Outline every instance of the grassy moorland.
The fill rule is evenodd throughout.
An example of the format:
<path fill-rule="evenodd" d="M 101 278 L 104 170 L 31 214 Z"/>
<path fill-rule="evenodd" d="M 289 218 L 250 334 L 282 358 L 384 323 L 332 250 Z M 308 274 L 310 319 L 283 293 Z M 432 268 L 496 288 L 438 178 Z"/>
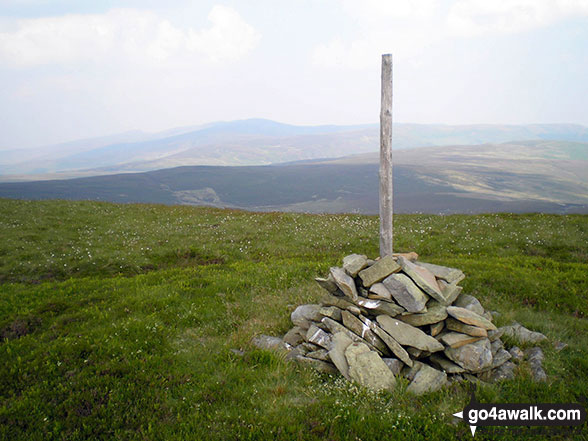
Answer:
<path fill-rule="evenodd" d="M 248 342 L 257 333 L 281 335 L 289 328 L 289 313 L 300 303 L 316 301 L 322 294 L 313 280 L 350 253 L 378 254 L 378 218 L 358 215 L 315 215 L 245 212 L 193 207 L 48 201 L 40 202 L 0 200 L 0 439 L 182 439 L 362 439 L 463 439 L 471 437 L 468 426 L 450 416 L 469 403 L 468 385 L 455 385 L 418 399 L 404 392 L 405 383 L 392 392 L 373 393 L 334 377 L 288 363 L 281 355 L 253 349 Z M 422 260 L 461 268 L 468 275 L 462 284 L 466 292 L 476 295 L 488 309 L 499 311 L 498 326 L 515 320 L 550 337 L 542 344 L 549 381 L 533 384 L 528 371 L 521 367 L 516 380 L 478 387 L 477 398 L 484 402 L 583 402 L 588 408 L 588 216 L 526 215 L 497 214 L 473 216 L 404 215 L 395 217 L 395 249 L 420 253 Z M 542 429 L 479 428 L 475 439 L 588 439 L 587 425 L 553 432 Z M 559 353 L 553 349 L 555 340 L 570 345 Z M 242 357 L 231 351 L 234 347 L 246 351 Z"/>

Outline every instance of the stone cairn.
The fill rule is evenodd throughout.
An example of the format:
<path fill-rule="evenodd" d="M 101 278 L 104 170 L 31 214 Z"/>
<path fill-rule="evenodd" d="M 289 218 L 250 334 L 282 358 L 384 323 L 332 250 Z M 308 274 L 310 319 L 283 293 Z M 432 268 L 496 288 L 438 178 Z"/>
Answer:
<path fill-rule="evenodd" d="M 512 362 L 524 359 L 525 355 L 517 346 L 506 350 L 500 337 L 505 333 L 516 336 L 522 333 L 538 342 L 546 337 L 542 334 L 532 332 L 518 324 L 498 329 L 492 322 L 492 314 L 485 310 L 475 297 L 463 293 L 458 283 L 466 277 L 461 270 L 417 261 L 416 253 L 390 255 L 374 261 L 363 255 L 352 254 L 344 258 L 342 268 L 332 267 L 327 278 L 315 279 L 328 293 L 321 303 L 298 306 L 290 317 L 295 326 L 281 339 L 273 338 L 289 352 L 286 358 L 311 365 L 322 372 L 339 373 L 349 380 L 375 390 L 389 389 L 395 386 L 398 375 L 409 380 L 408 391 L 417 394 L 435 391 L 451 381 L 469 380 L 490 382 L 513 378 L 516 365 Z M 538 369 L 538 380 L 545 380 L 545 374 L 541 366 L 542 354 L 537 346 L 529 357 Z"/>

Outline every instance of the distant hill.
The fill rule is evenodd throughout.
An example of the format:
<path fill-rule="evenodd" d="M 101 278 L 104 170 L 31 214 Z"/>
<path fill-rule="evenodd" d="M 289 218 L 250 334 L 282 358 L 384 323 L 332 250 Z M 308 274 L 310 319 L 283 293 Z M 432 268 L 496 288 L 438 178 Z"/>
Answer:
<path fill-rule="evenodd" d="M 174 129 L 154 134 L 131 132 L 115 136 L 78 141 L 24 152 L 20 161 L 19 151 L 0 151 L 0 181 L 42 179 L 54 179 L 60 177 L 91 176 L 127 172 L 140 172 L 187 165 L 263 165 L 373 152 L 378 150 L 379 134 L 378 125 L 334 126 L 296 126 L 263 119 L 250 119 Z M 563 124 L 529 125 L 463 125 L 459 126 L 408 124 L 394 124 L 394 150 L 446 145 L 466 145 L 520 141 L 532 139 L 578 142 L 588 142 L 588 128 L 579 125 Z"/>
<path fill-rule="evenodd" d="M 131 173 L 63 180 L 0 184 L 0 197 L 30 199 L 82 199 L 118 202 L 147 202 L 169 204 L 204 205 L 262 211 L 345 212 L 378 213 L 378 154 L 371 153 L 335 159 L 306 161 L 272 166 L 187 166 L 141 173 Z M 588 213 L 588 143 L 553 141 L 528 141 L 517 143 L 432 147 L 394 152 L 394 205 L 397 212 L 451 213 L 514 212 Z"/>

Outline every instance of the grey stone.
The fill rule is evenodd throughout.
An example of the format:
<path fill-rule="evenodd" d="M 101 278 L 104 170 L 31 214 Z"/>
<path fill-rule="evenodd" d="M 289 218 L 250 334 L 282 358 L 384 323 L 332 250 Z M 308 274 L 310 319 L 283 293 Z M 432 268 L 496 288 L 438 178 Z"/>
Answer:
<path fill-rule="evenodd" d="M 353 301 L 357 301 L 358 295 L 354 280 L 341 268 L 335 267 L 331 267 L 330 272 L 340 290 L 349 298 Z"/>
<path fill-rule="evenodd" d="M 438 283 L 443 297 L 443 301 L 440 301 L 443 305 L 448 306 L 452 304 L 460 294 L 462 292 L 463 288 L 456 283 L 458 282 L 454 282 L 450 284 L 439 278 Z"/>
<path fill-rule="evenodd" d="M 502 328 L 498 328 L 500 329 L 488 331 L 488 337 L 491 342 L 501 338 L 504 333 L 504 331 Z"/>
<path fill-rule="evenodd" d="M 442 305 L 438 302 L 434 300 L 432 300 L 427 303 L 427 312 L 423 313 L 418 313 L 406 315 L 402 315 L 397 318 L 413 326 L 423 326 L 428 324 L 432 324 L 441 322 L 446 319 L 448 315 L 446 311 L 446 307 Z"/>
<path fill-rule="evenodd" d="M 409 354 L 413 360 L 416 359 L 420 358 L 423 353 L 423 351 L 419 349 L 412 347 L 406 347 L 406 350 Z"/>
<path fill-rule="evenodd" d="M 328 296 L 323 297 L 321 301 L 321 306 L 333 306 L 337 307 L 342 310 L 346 309 L 351 311 L 351 308 L 357 309 L 361 312 L 365 312 L 365 309 L 359 307 L 350 301 L 345 299 L 344 297 L 339 297 L 331 295 L 326 295 Z"/>
<path fill-rule="evenodd" d="M 326 349 L 330 349 L 331 345 L 331 335 L 327 333 L 323 330 L 319 328 L 315 325 L 311 325 L 308 330 L 306 335 L 306 339 L 308 342 L 313 343 Z"/>
<path fill-rule="evenodd" d="M 435 369 L 426 364 L 419 362 L 415 362 L 413 366 L 412 366 L 406 376 L 411 382 L 407 388 L 407 392 L 417 395 L 433 392 L 438 390 L 447 384 L 447 376 L 445 373 Z"/>
<path fill-rule="evenodd" d="M 524 352 L 526 359 L 530 362 L 539 362 L 541 363 L 544 359 L 544 355 L 542 349 L 539 347 L 532 347 L 534 348 L 529 348 Z"/>
<path fill-rule="evenodd" d="M 494 354 L 493 355 L 493 359 L 491 367 L 491 369 L 495 369 L 499 367 L 511 359 L 512 356 L 509 352 L 502 348 L 501 348 Z"/>
<path fill-rule="evenodd" d="M 367 299 L 359 298 L 356 302 L 356 304 L 363 308 L 363 311 L 368 311 L 372 314 L 385 314 L 391 316 L 395 316 L 405 311 L 405 309 L 398 305 L 387 301 L 379 300 Z"/>
<path fill-rule="evenodd" d="M 521 343 L 537 343 L 541 341 L 548 339 L 544 334 L 537 332 L 531 331 L 518 323 L 514 322 L 512 325 L 508 325 L 500 328 L 504 333 L 504 334 L 517 340 Z"/>
<path fill-rule="evenodd" d="M 382 340 L 371 331 L 368 325 L 348 311 L 343 311 L 342 314 L 343 325 L 366 341 L 372 346 L 378 349 L 380 353 L 384 354 L 388 354 L 388 349 L 386 345 L 382 341 Z"/>
<path fill-rule="evenodd" d="M 476 373 L 484 370 L 491 366 L 493 359 L 489 340 L 486 338 L 476 342 L 464 345 L 457 348 L 453 348 L 449 347 L 445 349 L 445 355 L 450 359 L 462 367 L 467 371 Z"/>
<path fill-rule="evenodd" d="M 353 332 L 351 331 L 341 324 L 327 317 L 322 318 L 322 322 L 328 329 L 333 335 L 338 332 L 342 332 L 346 334 L 354 342 L 360 342 L 366 344 L 371 349 L 378 350 L 365 340 Z"/>
<path fill-rule="evenodd" d="M 547 380 L 547 376 L 542 366 L 544 355 L 542 349 L 538 347 L 533 347 L 525 350 L 525 356 L 529 363 L 530 368 L 532 377 L 534 381 L 541 382 Z"/>
<path fill-rule="evenodd" d="M 349 376 L 358 383 L 363 386 L 375 390 L 392 389 L 396 382 L 396 378 L 389 368 L 379 355 L 375 352 L 370 350 L 367 345 L 360 343 L 351 343 L 344 352 L 349 366 Z"/>
<path fill-rule="evenodd" d="M 292 346 L 296 346 L 305 341 L 306 331 L 302 328 L 298 326 L 295 326 L 291 329 L 284 335 L 283 340 L 286 343 Z"/>
<path fill-rule="evenodd" d="M 478 299 L 473 296 L 466 294 L 461 294 L 457 299 L 454 304 L 455 306 L 464 308 L 474 312 L 479 315 L 483 315 L 485 311 Z"/>
<path fill-rule="evenodd" d="M 457 332 L 446 332 L 441 336 L 440 340 L 446 345 L 450 347 L 455 349 L 467 344 L 473 343 L 482 339 L 484 337 L 477 337 Z"/>
<path fill-rule="evenodd" d="M 377 316 L 377 321 L 381 328 L 385 331 L 399 343 L 405 345 L 426 351 L 433 352 L 444 350 L 443 345 L 434 338 L 426 334 L 419 329 L 403 322 L 384 315 Z"/>
<path fill-rule="evenodd" d="M 504 348 L 504 345 L 501 340 L 496 340 L 492 342 L 491 343 L 491 349 L 493 356 L 499 351 L 499 350 Z"/>
<path fill-rule="evenodd" d="M 404 363 L 400 360 L 396 358 L 382 358 L 382 359 L 395 376 L 399 375 L 401 371 L 404 366 Z"/>
<path fill-rule="evenodd" d="M 336 368 L 333 364 L 320 360 L 299 355 L 292 359 L 301 364 L 310 366 L 320 372 L 331 374 L 337 373 L 338 372 Z"/>
<path fill-rule="evenodd" d="M 353 254 L 346 256 L 343 260 L 343 268 L 351 277 L 355 277 L 358 273 L 368 265 L 367 258 L 368 257 L 364 255 Z"/>
<path fill-rule="evenodd" d="M 245 354 L 246 353 L 242 350 L 234 348 L 231 348 L 230 351 L 234 354 L 238 356 L 243 357 Z"/>
<path fill-rule="evenodd" d="M 514 371 L 517 366 L 513 363 L 509 361 L 503 364 L 496 369 L 489 372 L 489 376 L 488 381 L 493 382 L 497 382 L 507 380 L 511 380 L 515 378 Z"/>
<path fill-rule="evenodd" d="M 407 312 L 417 313 L 425 311 L 425 306 L 429 298 L 408 276 L 399 273 L 397 274 L 393 274 L 388 277 L 382 282 L 399 305 L 405 308 Z"/>
<path fill-rule="evenodd" d="M 306 357 L 312 358 L 320 360 L 329 362 L 331 361 L 328 355 L 328 351 L 325 349 L 318 349 L 320 350 L 310 352 L 306 354 Z"/>
<path fill-rule="evenodd" d="M 345 355 L 345 351 L 349 345 L 353 343 L 350 337 L 343 332 L 339 332 L 333 335 L 331 348 L 329 352 L 329 356 L 332 361 L 339 371 L 346 379 L 350 380 L 349 373 L 348 371 L 349 367 Z"/>
<path fill-rule="evenodd" d="M 448 314 L 454 318 L 466 324 L 479 327 L 488 330 L 497 330 L 496 326 L 485 318 L 479 315 L 472 311 L 461 307 L 449 306 L 447 309 Z"/>
<path fill-rule="evenodd" d="M 372 285 L 369 290 L 368 298 L 392 301 L 392 297 L 391 294 L 384 284 L 379 282 Z"/>
<path fill-rule="evenodd" d="M 288 346 L 285 345 L 282 339 L 278 337 L 265 335 L 261 334 L 253 337 L 251 341 L 253 345 L 260 349 L 267 350 L 275 350 L 284 351 L 288 350 Z"/>
<path fill-rule="evenodd" d="M 321 316 L 328 317 L 332 318 L 332 319 L 340 322 L 341 320 L 341 311 L 342 310 L 337 307 L 333 306 L 324 306 L 320 308 L 319 313 Z"/>
<path fill-rule="evenodd" d="M 430 361 L 438 367 L 443 371 L 449 374 L 458 374 L 466 371 L 460 366 L 448 359 L 443 355 L 439 353 L 435 353 L 430 356 Z"/>
<path fill-rule="evenodd" d="M 291 314 L 291 320 L 293 324 L 301 328 L 307 330 L 310 326 L 312 321 L 318 321 L 321 319 L 320 310 L 320 305 L 311 304 L 307 304 L 298 306 Z"/>
<path fill-rule="evenodd" d="M 466 324 L 453 318 L 448 318 L 445 323 L 447 328 L 450 330 L 469 335 L 477 337 L 487 337 L 488 333 L 486 329 Z"/>
<path fill-rule="evenodd" d="M 416 264 L 425 268 L 435 275 L 434 276 L 440 279 L 444 279 L 447 283 L 458 282 L 464 279 L 465 277 L 464 273 L 461 270 L 453 268 L 417 261 Z"/>
<path fill-rule="evenodd" d="M 433 337 L 439 335 L 444 328 L 445 326 L 445 322 L 438 322 L 440 323 L 435 323 L 430 325 L 430 335 Z"/>
<path fill-rule="evenodd" d="M 331 274 L 326 278 L 315 278 L 315 280 L 322 288 L 326 290 L 330 293 L 334 293 L 338 291 L 338 287 L 334 279 Z"/>
<path fill-rule="evenodd" d="M 522 350 L 517 346 L 513 346 L 509 351 L 514 361 L 519 362 L 523 360 L 524 358 L 524 354 Z"/>
<path fill-rule="evenodd" d="M 359 316 L 362 312 L 362 310 L 358 307 L 354 305 L 351 305 L 347 307 L 346 310 L 357 316 Z"/>
<path fill-rule="evenodd" d="M 412 360 L 406 350 L 391 336 L 382 329 L 375 324 L 373 324 L 372 331 L 381 338 L 388 347 L 393 354 L 397 357 L 405 364 L 412 367 L 413 363 Z"/>
<path fill-rule="evenodd" d="M 359 276 L 362 280 L 363 286 L 370 287 L 374 284 L 381 281 L 393 273 L 400 271 L 401 268 L 392 256 L 385 256 L 367 268 L 359 272 Z"/>
<path fill-rule="evenodd" d="M 402 257 L 398 257 L 397 260 L 401 267 L 403 272 L 409 276 L 414 282 L 419 287 L 427 294 L 440 302 L 444 302 L 445 298 L 442 294 L 441 289 L 433 273 L 432 273 L 427 269 L 412 262 Z"/>

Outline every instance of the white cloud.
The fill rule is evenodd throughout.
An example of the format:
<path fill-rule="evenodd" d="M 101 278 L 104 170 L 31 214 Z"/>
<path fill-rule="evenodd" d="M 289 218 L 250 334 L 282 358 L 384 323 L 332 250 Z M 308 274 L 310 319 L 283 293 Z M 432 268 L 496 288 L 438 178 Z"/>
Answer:
<path fill-rule="evenodd" d="M 343 8 L 348 15 L 354 18 L 361 30 L 360 37 L 350 41 L 346 41 L 340 36 L 336 36 L 329 41 L 316 46 L 313 52 L 312 57 L 314 64 L 325 67 L 346 67 L 357 69 L 372 67 L 380 63 L 380 55 L 384 53 L 393 53 L 395 58 L 401 58 L 410 63 L 418 63 L 418 59 L 424 49 L 441 37 L 443 30 L 439 25 L 440 4 L 438 0 L 366 0 L 362 1 L 344 0 L 342 4 Z"/>
<path fill-rule="evenodd" d="M 14 31 L 0 32 L 0 61 L 8 65 L 25 67 L 45 64 L 79 62 L 122 62 L 126 60 L 133 62 L 159 62 L 175 56 L 189 57 L 199 55 L 210 61 L 234 61 L 243 57 L 257 46 L 261 36 L 252 26 L 245 22 L 234 9 L 218 5 L 213 7 L 208 17 L 211 26 L 202 30 L 182 29 L 150 12 L 132 9 L 114 9 L 102 14 L 73 14 L 64 16 L 19 20 Z"/>
<path fill-rule="evenodd" d="M 487 34 L 505 34 L 522 32 L 551 25 L 559 21 L 578 16 L 588 16 L 588 0 L 582 0 L 458 0 L 452 5 L 447 18 L 448 29 L 452 34 L 460 36 L 475 36 Z"/>

